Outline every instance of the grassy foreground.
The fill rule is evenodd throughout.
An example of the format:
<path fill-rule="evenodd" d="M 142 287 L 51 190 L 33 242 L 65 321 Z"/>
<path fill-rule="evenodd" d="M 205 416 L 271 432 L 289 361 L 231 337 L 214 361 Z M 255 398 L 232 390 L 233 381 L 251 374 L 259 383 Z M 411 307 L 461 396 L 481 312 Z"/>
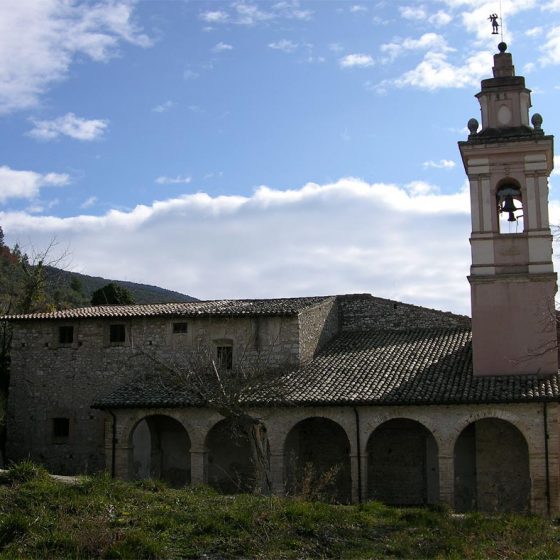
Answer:
<path fill-rule="evenodd" d="M 511 559 L 560 559 L 560 529 L 538 517 L 469 515 L 456 517 L 441 509 L 389 508 L 374 502 L 353 506 L 342 506 L 288 499 L 242 495 L 234 497 L 222 496 L 207 488 L 174 490 L 152 481 L 133 484 L 112 480 L 105 476 L 85 477 L 73 486 L 54 480 L 42 469 L 30 464 L 16 466 L 0 477 L 0 558 L 197 558 L 209 560 L 240 558 L 284 559 L 325 558 L 364 559 L 368 558 Z"/>

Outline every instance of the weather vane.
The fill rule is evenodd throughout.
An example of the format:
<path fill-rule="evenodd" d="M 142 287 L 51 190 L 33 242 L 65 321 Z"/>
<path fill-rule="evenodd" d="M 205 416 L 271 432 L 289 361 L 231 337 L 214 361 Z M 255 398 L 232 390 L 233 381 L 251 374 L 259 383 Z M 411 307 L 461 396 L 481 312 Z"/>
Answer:
<path fill-rule="evenodd" d="M 501 0 L 500 0 L 499 7 L 499 15 L 496 13 L 491 13 L 488 19 L 491 23 L 492 27 L 492 35 L 496 35 L 501 34 L 501 40 L 503 43 L 503 25 L 502 8 L 502 4 Z"/>
<path fill-rule="evenodd" d="M 498 22 L 499 17 L 496 13 L 492 13 L 487 20 L 491 21 L 492 27 L 492 33 L 493 35 L 497 35 L 499 33 L 499 29 L 500 25 Z"/>

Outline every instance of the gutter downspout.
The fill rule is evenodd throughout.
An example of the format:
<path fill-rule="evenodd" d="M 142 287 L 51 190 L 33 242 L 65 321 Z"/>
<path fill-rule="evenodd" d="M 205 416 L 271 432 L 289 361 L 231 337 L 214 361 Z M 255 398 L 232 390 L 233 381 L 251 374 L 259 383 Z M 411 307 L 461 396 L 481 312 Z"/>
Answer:
<path fill-rule="evenodd" d="M 547 510 L 547 515 L 550 519 L 551 511 L 550 481 L 549 464 L 549 446 L 548 441 L 549 437 L 548 428 L 548 420 L 547 403 L 546 400 L 543 404 L 543 413 L 544 435 L 545 459 L 546 492 Z"/>
<path fill-rule="evenodd" d="M 116 435 L 117 421 L 116 416 L 112 410 L 107 410 L 111 415 L 113 420 L 112 423 L 112 446 L 111 469 L 111 476 L 114 480 L 115 477 L 116 465 L 115 466 L 116 452 L 116 439 L 117 441 Z"/>
<path fill-rule="evenodd" d="M 353 408 L 355 414 L 356 428 L 356 437 L 357 453 L 357 457 L 358 465 L 357 463 L 358 479 L 358 500 L 361 505 L 362 501 L 362 476 L 361 453 L 360 426 L 360 418 L 358 410 L 355 406 Z"/>

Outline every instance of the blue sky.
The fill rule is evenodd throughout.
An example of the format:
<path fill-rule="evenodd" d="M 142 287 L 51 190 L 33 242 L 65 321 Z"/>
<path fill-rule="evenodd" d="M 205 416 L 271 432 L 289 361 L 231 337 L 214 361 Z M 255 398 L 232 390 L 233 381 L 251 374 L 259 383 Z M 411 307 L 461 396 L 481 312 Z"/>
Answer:
<path fill-rule="evenodd" d="M 0 4 L 0 219 L 9 244 L 17 241 L 32 254 L 56 239 L 56 251 L 68 252 L 66 267 L 83 273 L 155 284 L 203 298 L 269 297 L 362 292 L 468 314 L 469 220 L 465 178 L 456 143 L 467 136 L 466 121 L 480 112 L 475 97 L 482 78 L 491 77 L 492 55 L 500 38 L 490 34 L 489 14 L 500 11 L 500 1 L 473 0 L 385 1 L 121 1 L 8 0 Z M 533 111 L 543 114 L 545 133 L 560 132 L 560 0 L 502 0 L 503 30 L 517 69 L 532 90 Z M 560 198 L 552 176 L 550 197 L 552 221 L 560 224 Z"/>

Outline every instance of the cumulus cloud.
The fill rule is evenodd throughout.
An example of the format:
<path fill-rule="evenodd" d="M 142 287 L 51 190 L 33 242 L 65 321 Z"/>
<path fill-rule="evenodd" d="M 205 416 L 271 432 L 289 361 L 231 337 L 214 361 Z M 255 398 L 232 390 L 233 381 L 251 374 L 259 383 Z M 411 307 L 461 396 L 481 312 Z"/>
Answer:
<path fill-rule="evenodd" d="M 298 45 L 290 40 L 285 39 L 281 39 L 281 40 L 274 42 L 269 43 L 268 46 L 269 48 L 282 51 L 286 53 L 292 53 L 297 49 Z"/>
<path fill-rule="evenodd" d="M 468 196 L 464 185 L 454 194 L 439 194 L 437 187 L 421 181 L 403 186 L 379 183 L 371 184 L 355 178 L 346 178 L 329 184 L 308 183 L 300 188 L 277 190 L 262 186 L 251 196 L 211 196 L 199 193 L 139 206 L 128 212 L 112 210 L 103 216 L 84 215 L 65 218 L 0 212 L 0 221 L 11 243 L 23 237 L 38 248 L 54 234 L 63 246 L 71 242 L 74 266 L 86 273 L 118 279 L 126 269 L 128 279 L 159 285 L 204 298 L 270 297 L 364 292 L 424 305 L 468 313 L 469 289 L 465 279 L 470 261 L 468 238 L 470 227 Z M 120 254 L 119 260 L 105 258 L 107 254 Z"/>
<path fill-rule="evenodd" d="M 84 141 L 90 141 L 98 139 L 102 137 L 108 125 L 108 121 L 103 119 L 86 119 L 78 117 L 73 113 L 67 113 L 67 114 L 52 120 L 33 120 L 34 128 L 28 132 L 28 135 L 36 139 L 43 140 L 53 140 L 63 136 L 67 136 L 73 139 Z"/>
<path fill-rule="evenodd" d="M 419 39 L 408 38 L 402 39 L 381 45 L 380 50 L 389 57 L 389 60 L 393 60 L 400 55 L 404 54 L 408 51 L 429 50 L 433 52 L 445 53 L 452 51 L 444 37 L 435 33 L 432 32 L 423 34 Z"/>
<path fill-rule="evenodd" d="M 189 184 L 193 179 L 189 176 L 181 176 L 179 175 L 174 177 L 162 176 L 156 178 L 155 182 L 159 184 Z"/>
<path fill-rule="evenodd" d="M 218 42 L 212 49 L 212 51 L 217 53 L 226 51 L 233 50 L 233 46 L 229 44 L 222 42 Z"/>
<path fill-rule="evenodd" d="M 68 174 L 50 173 L 43 174 L 32 171 L 22 170 L 14 170 L 7 166 L 0 166 L 0 203 L 12 198 L 22 198 L 31 199 L 37 196 L 41 188 L 47 186 L 63 186 L 69 184 L 70 180 Z"/>
<path fill-rule="evenodd" d="M 547 32 L 545 41 L 540 49 L 544 54 L 539 58 L 539 62 L 544 66 L 552 64 L 560 64 L 560 26 L 556 26 Z"/>
<path fill-rule="evenodd" d="M 455 65 L 448 60 L 448 54 L 444 52 L 427 52 L 422 61 L 413 69 L 406 72 L 394 80 L 386 80 L 376 85 L 369 87 L 381 93 L 392 87 L 411 87 L 428 90 L 433 90 L 449 88 L 462 88 L 468 86 L 478 86 L 481 78 L 488 74 L 488 68 L 492 66 L 492 54 L 487 50 L 475 53 L 467 57 L 462 63 Z"/>
<path fill-rule="evenodd" d="M 367 11 L 368 10 L 366 6 L 356 4 L 351 6 L 349 11 L 352 13 L 362 13 Z"/>
<path fill-rule="evenodd" d="M 2 41 L 0 52 L 0 114 L 31 107 L 37 104 L 42 93 L 55 83 L 66 78 L 70 66 L 77 56 L 85 56 L 95 61 L 106 61 L 116 54 L 119 44 L 124 42 L 143 47 L 151 46 L 151 41 L 133 22 L 133 3 L 116 0 L 109 2 L 68 2 L 64 0 L 19 0 L 15 2 L 0 2 L 0 34 Z"/>
<path fill-rule="evenodd" d="M 428 168 L 449 169 L 453 169 L 456 165 L 454 161 L 445 159 L 442 159 L 438 162 L 432 161 L 432 160 L 424 162 L 423 165 L 424 168 Z"/>
<path fill-rule="evenodd" d="M 356 53 L 354 54 L 350 54 L 343 57 L 339 60 L 339 63 L 342 68 L 365 67 L 373 66 L 374 62 L 373 58 L 369 55 L 365 54 L 360 54 Z"/>
<path fill-rule="evenodd" d="M 224 23 L 228 21 L 229 17 L 227 13 L 223 11 L 219 10 L 207 11 L 199 14 L 200 19 L 206 22 L 211 24 Z"/>
<path fill-rule="evenodd" d="M 83 209 L 89 208 L 97 203 L 98 199 L 96 196 L 93 196 L 89 197 L 79 206 Z"/>

